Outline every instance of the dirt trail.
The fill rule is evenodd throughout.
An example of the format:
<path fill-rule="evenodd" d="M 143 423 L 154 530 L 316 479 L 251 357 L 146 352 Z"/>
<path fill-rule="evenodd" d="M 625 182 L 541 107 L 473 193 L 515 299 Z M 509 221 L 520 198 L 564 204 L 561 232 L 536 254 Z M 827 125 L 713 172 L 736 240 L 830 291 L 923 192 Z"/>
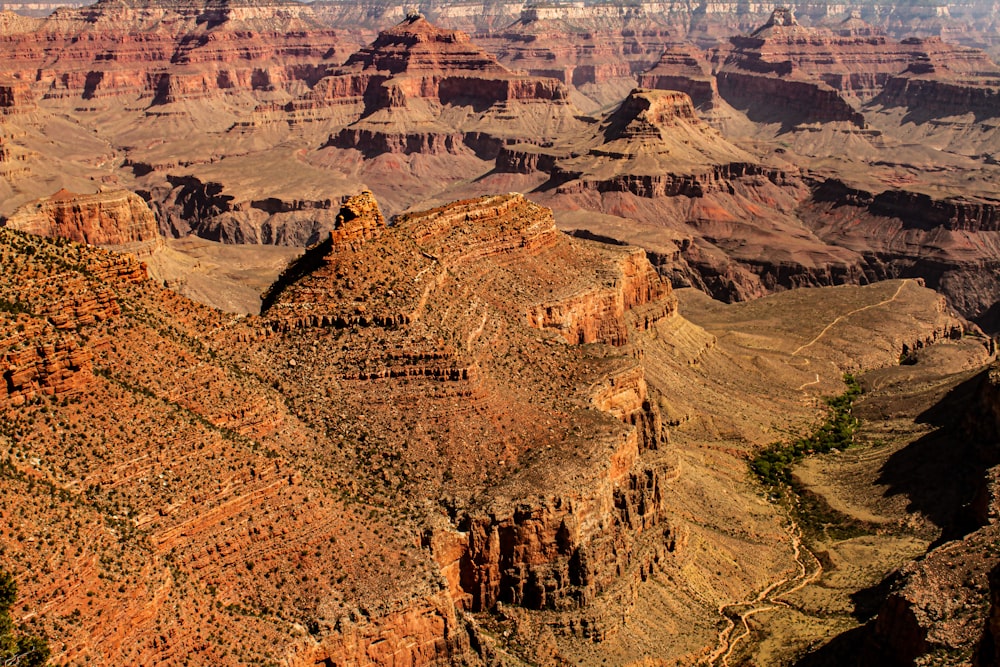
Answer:
<path fill-rule="evenodd" d="M 790 605 L 781 598 L 799 590 L 814 581 L 822 575 L 823 569 L 817 558 L 802 545 L 801 530 L 794 521 L 790 521 L 788 531 L 798 572 L 793 576 L 779 579 L 763 590 L 752 600 L 721 606 L 718 613 L 728 621 L 726 627 L 719 631 L 716 649 L 698 664 L 714 667 L 729 667 L 729 659 L 740 643 L 752 634 L 747 620 L 752 616 Z M 739 635 L 732 636 L 737 627 L 742 627 Z"/>
<path fill-rule="evenodd" d="M 810 341 L 798 347 L 791 355 L 793 357 L 797 356 L 801 351 L 811 346 L 817 342 L 835 325 L 845 319 L 857 313 L 882 306 L 895 301 L 904 287 L 912 279 L 904 279 L 900 284 L 893 296 L 877 303 L 858 308 L 849 312 L 839 316 L 831 322 L 815 337 Z"/>

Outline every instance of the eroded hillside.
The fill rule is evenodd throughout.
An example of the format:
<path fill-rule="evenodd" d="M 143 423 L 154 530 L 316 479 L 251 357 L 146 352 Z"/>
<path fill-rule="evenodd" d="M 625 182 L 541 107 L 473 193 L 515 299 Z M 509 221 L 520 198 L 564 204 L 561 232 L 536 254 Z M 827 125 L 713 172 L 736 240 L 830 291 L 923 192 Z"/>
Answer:
<path fill-rule="evenodd" d="M 841 372 L 895 364 L 902 350 L 947 343 L 963 330 L 940 297 L 911 280 L 793 294 L 745 305 L 759 310 L 713 334 L 683 318 L 671 289 L 638 249 L 575 239 L 557 231 L 550 211 L 514 194 L 464 201 L 386 222 L 371 195 L 361 195 L 341 209 L 329 238 L 292 265 L 270 291 L 262 317 L 226 316 L 157 287 L 133 258 L 1 229 L 4 442 L 2 564 L 18 578 L 24 605 L 19 618 L 50 637 L 57 661 L 106 664 L 160 661 L 409 664 L 509 661 L 627 664 L 653 654 L 685 664 L 724 655 L 720 608 L 754 598 L 777 582 L 796 582 L 802 565 L 794 529 L 748 475 L 745 456 L 780 433 L 805 429 L 821 412 L 817 398 L 839 391 Z"/>

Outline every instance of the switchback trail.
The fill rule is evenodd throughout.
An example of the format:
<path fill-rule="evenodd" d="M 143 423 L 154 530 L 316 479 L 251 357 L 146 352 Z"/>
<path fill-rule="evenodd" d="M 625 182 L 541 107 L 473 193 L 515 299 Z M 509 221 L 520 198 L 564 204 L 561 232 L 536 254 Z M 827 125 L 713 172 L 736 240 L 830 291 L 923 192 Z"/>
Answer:
<path fill-rule="evenodd" d="M 713 652 L 698 664 L 712 667 L 729 667 L 729 659 L 740 643 L 752 634 L 747 620 L 752 616 L 790 605 L 781 598 L 801 589 L 821 576 L 823 569 L 818 559 L 802 545 L 801 530 L 794 520 L 789 519 L 788 533 L 792 543 L 794 558 L 798 570 L 795 575 L 780 579 L 761 591 L 753 600 L 721 606 L 718 613 L 727 620 L 727 626 L 718 632 L 717 646 Z M 737 627 L 742 628 L 737 636 L 732 636 Z"/>

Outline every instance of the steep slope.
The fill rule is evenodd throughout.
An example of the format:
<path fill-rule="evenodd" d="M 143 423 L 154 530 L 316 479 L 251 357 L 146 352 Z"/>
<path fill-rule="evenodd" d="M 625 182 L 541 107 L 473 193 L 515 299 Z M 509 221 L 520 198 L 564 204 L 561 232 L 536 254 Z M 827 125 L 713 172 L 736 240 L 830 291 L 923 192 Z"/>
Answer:
<path fill-rule="evenodd" d="M 628 663 L 650 653 L 690 662 L 716 649 L 720 606 L 749 598 L 800 568 L 779 511 L 762 500 L 746 475 L 744 456 L 776 428 L 802 427 L 816 415 L 810 397 L 837 387 L 843 364 L 892 364 L 903 342 L 933 341 L 960 327 L 934 294 L 910 281 L 824 293 L 815 325 L 829 318 L 851 326 L 801 329 L 793 300 L 759 304 L 788 325 L 739 339 L 758 346 L 754 357 L 680 318 L 673 294 L 639 250 L 573 239 L 556 231 L 550 212 L 516 195 L 494 196 L 404 216 L 388 226 L 369 194 L 346 203 L 329 238 L 291 265 L 269 295 L 261 318 L 228 317 L 156 288 L 133 258 L 0 229 L 0 325 L 2 329 L 3 516 L 15 518 L 0 535 L 0 564 L 18 576 L 24 621 L 53 638 L 57 660 L 112 664 L 180 661 L 399 664 L 475 664 L 506 660 Z M 864 357 L 839 352 L 838 340 L 852 340 Z M 891 335 L 871 334 L 870 317 L 891 328 Z"/>
<path fill-rule="evenodd" d="M 337 603 L 326 594 L 347 578 L 362 590 L 389 590 L 374 562 L 391 557 L 399 567 L 393 580 L 419 579 L 429 606 L 436 594 L 425 577 L 409 570 L 408 547 L 389 535 L 375 536 L 367 512 L 343 500 L 312 472 L 303 447 L 323 436 L 290 413 L 268 382 L 218 357 L 218 353 L 255 334 L 237 319 L 185 301 L 145 280 L 143 268 L 134 259 L 64 242 L 52 243 L 4 228 L 2 236 L 3 383 L 0 395 L 5 453 L 0 482 L 3 486 L 3 567 L 17 574 L 27 608 L 26 620 L 53 639 L 54 659 L 112 665 L 186 660 L 217 664 L 242 664 L 249 660 L 307 662 L 320 626 L 324 605 Z M 428 606 L 428 621 L 452 622 L 453 616 L 436 616 Z M 362 548 L 373 562 L 349 557 Z"/>

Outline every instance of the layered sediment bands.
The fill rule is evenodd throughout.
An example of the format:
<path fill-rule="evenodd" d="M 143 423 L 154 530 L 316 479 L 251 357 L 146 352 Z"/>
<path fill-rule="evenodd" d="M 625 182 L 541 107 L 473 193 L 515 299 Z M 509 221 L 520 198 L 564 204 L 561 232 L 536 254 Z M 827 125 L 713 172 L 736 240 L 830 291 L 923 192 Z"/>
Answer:
<path fill-rule="evenodd" d="M 29 85 L 22 81 L 6 81 L 0 80 L 0 114 L 5 116 L 15 114 L 27 112 L 37 108 Z"/>
<path fill-rule="evenodd" d="M 547 9 L 527 8 L 522 11 L 520 20 L 512 23 L 502 30 L 477 35 L 477 39 L 504 64 L 537 76 L 551 77 L 576 88 L 599 106 L 612 102 L 635 83 L 634 75 L 651 67 L 671 38 L 671 31 L 663 24 L 664 17 L 655 11 L 637 7 L 614 15 L 614 9 L 602 8 L 580 13 L 576 16 L 557 16 L 546 13 Z"/>
<path fill-rule="evenodd" d="M 1000 70 L 994 74 L 993 85 L 984 85 L 983 81 L 957 81 L 933 79 L 920 76 L 900 76 L 889 79 L 875 102 L 886 107 L 902 106 L 916 112 L 938 116 L 962 115 L 971 112 L 978 118 L 992 118 L 1000 114 Z"/>
<path fill-rule="evenodd" d="M 357 251 L 368 241 L 379 238 L 384 232 L 386 227 L 386 222 L 374 198 L 370 192 L 366 191 L 348 200 L 342 208 L 336 219 L 336 228 L 329 234 L 333 252 Z"/>
<path fill-rule="evenodd" d="M 711 66 L 706 57 L 689 45 L 671 44 L 666 48 L 656 65 L 639 76 L 639 86 L 645 88 L 680 91 L 688 95 L 696 107 L 701 108 L 712 104 L 717 101 L 718 94 L 715 78 L 711 71 Z"/>
<path fill-rule="evenodd" d="M 528 174 L 541 171 L 551 173 L 555 168 L 557 156 L 549 153 L 545 153 L 543 149 L 528 145 L 500 146 L 495 159 L 495 170 L 499 173 L 509 173 Z"/>
<path fill-rule="evenodd" d="M 878 193 L 851 187 L 838 180 L 826 180 L 814 188 L 813 201 L 803 205 L 802 215 L 821 238 L 833 244 L 854 250 L 863 257 L 862 267 L 868 279 L 895 276 L 924 278 L 929 286 L 943 293 L 960 313 L 991 330 L 996 327 L 996 304 L 1000 299 L 1000 289 L 990 280 L 984 279 L 1000 266 L 999 209 L 996 201 L 959 198 L 937 199 L 925 194 L 902 190 L 889 190 Z"/>
<path fill-rule="evenodd" d="M 679 197 L 702 197 L 713 192 L 734 193 L 733 181 L 763 176 L 775 184 L 784 184 L 788 177 L 783 171 L 750 162 L 752 156 L 727 141 L 714 129 L 698 118 L 690 97 L 679 91 L 635 89 L 615 110 L 607 115 L 597 131 L 590 137 L 588 150 L 560 155 L 558 147 L 515 145 L 505 147 L 497 156 L 494 166 L 497 172 L 529 173 L 534 170 L 545 171 L 551 176 L 546 188 L 555 189 L 558 194 L 570 194 L 588 191 L 605 192 L 627 192 L 643 198 Z"/>
<path fill-rule="evenodd" d="M 325 665 L 349 664 L 366 665 L 441 665 L 450 664 L 461 656 L 470 656 L 470 635 L 455 613 L 455 605 L 446 593 L 439 593 L 410 604 L 406 609 L 391 613 L 373 622 L 362 619 L 356 621 L 346 620 L 340 624 L 335 635 L 321 642 L 321 647 L 312 651 L 308 664 Z"/>
<path fill-rule="evenodd" d="M 265 309 L 282 326 L 345 326 L 351 324 L 391 326 L 420 320 L 430 297 L 452 273 L 484 261 L 501 261 L 510 253 L 539 256 L 564 246 L 567 241 L 556 230 L 550 212 L 516 195 L 488 197 L 399 218 L 386 234 L 381 214 L 369 194 L 351 200 L 340 215 L 328 243 L 313 249 L 286 273 L 264 297 Z M 640 251 L 623 251 L 609 269 L 615 277 L 608 287 L 562 290 L 559 297 L 529 306 L 525 313 L 530 326 L 556 329 L 569 342 L 603 342 L 619 346 L 627 340 L 626 311 L 669 297 L 669 291 Z M 395 254 L 398 264 L 391 269 L 392 279 L 379 279 L 395 286 L 377 301 L 365 295 L 366 284 L 352 264 L 369 265 L 359 258 L 373 251 L 365 241 L 382 237 L 381 251 Z M 345 297 L 345 285 L 339 286 L 340 298 L 311 296 L 308 303 L 299 304 L 283 291 L 296 288 L 292 280 L 307 273 L 303 267 L 343 276 L 356 275 L 347 285 L 351 297 Z M 480 220 L 491 221 L 491 225 L 475 225 Z"/>
<path fill-rule="evenodd" d="M 46 98 L 80 97 L 86 99 L 141 95 L 161 104 L 183 99 L 218 95 L 237 90 L 289 89 L 296 83 L 311 85 L 325 73 L 325 59 L 347 56 L 353 40 L 321 26 L 308 7 L 282 3 L 250 7 L 252 3 L 231 2 L 174 4 L 140 3 L 125 5 L 112 2 L 100 2 L 84 8 L 63 8 L 37 24 L 36 31 L 18 31 L 5 35 L 8 52 L 14 54 L 9 66 Z"/>
<path fill-rule="evenodd" d="M 466 518 L 459 528 L 468 535 L 468 549 L 461 564 L 461 588 L 469 596 L 472 611 L 492 609 L 499 602 L 534 610 L 579 611 L 591 605 L 611 588 L 622 586 L 671 552 L 675 546 L 669 528 L 661 523 L 665 518 L 657 470 L 647 469 L 630 472 L 614 486 L 608 485 L 588 498 L 551 498 L 541 505 L 520 505 L 507 515 Z M 613 618 L 579 627 L 578 632 L 597 641 L 619 623 Z M 647 542 L 650 548 L 642 549 L 640 542 Z"/>
<path fill-rule="evenodd" d="M 291 265 L 266 301 L 261 317 L 232 316 L 193 303 L 146 280 L 135 257 L 0 228 L 0 357 L 18 381 L 0 380 L 1 519 L 17 529 L 0 531 L 0 565 L 18 576 L 23 618 L 51 638 L 56 661 L 112 665 L 183 661 L 226 666 L 266 661 L 290 664 L 487 665 L 500 653 L 579 663 L 579 655 L 697 657 L 716 643 L 719 605 L 754 597 L 777 577 L 799 572 L 780 516 L 754 494 L 744 472 L 748 438 L 771 437 L 754 415 L 747 429 L 729 419 L 771 406 L 775 387 L 756 357 L 720 379 L 715 370 L 748 357 L 715 348 L 717 338 L 678 316 L 671 289 L 635 248 L 576 239 L 556 231 L 550 211 L 514 194 L 466 200 L 386 221 L 370 193 L 345 201 L 326 240 Z M 817 319 L 853 308 L 875 320 L 891 307 L 893 291 L 913 291 L 900 338 L 928 331 L 930 294 L 910 283 L 852 292 Z M 597 292 L 619 321 L 608 338 L 580 344 L 528 320 L 541 304 L 582 303 L 568 330 L 593 330 Z M 815 416 L 796 387 L 820 369 L 819 355 L 807 371 L 789 364 L 790 381 L 780 379 L 780 401 L 804 424 Z M 876 348 L 879 364 L 897 353 L 858 326 L 859 347 Z M 685 631 L 668 632 L 649 608 L 670 610 Z M 703 431 L 696 418 L 706 397 L 715 407 Z M 784 357 L 794 343 L 780 337 L 778 347 L 755 352 Z M 667 445 L 666 423 L 691 429 Z M 761 388 L 757 403 L 745 400 L 750 383 Z M 45 537 L 58 535 L 67 549 L 53 549 Z M 795 341 L 812 335 L 794 324 Z"/>
<path fill-rule="evenodd" d="M 582 343 L 601 342 L 615 346 L 624 345 L 628 340 L 628 324 L 626 320 L 626 312 L 654 302 L 660 303 L 662 307 L 653 313 L 644 313 L 638 327 L 646 329 L 657 319 L 668 316 L 676 310 L 672 300 L 665 299 L 668 292 L 659 275 L 649 262 L 643 251 L 636 250 L 621 261 L 621 278 L 609 286 L 573 295 L 556 302 L 545 302 L 534 307 L 528 314 L 528 321 L 531 326 L 556 330 L 570 343 Z"/>
<path fill-rule="evenodd" d="M 783 185 L 789 178 L 784 171 L 753 164 L 729 164 L 716 166 L 702 173 L 649 175 L 618 174 L 605 180 L 594 181 L 580 173 L 561 173 L 558 169 L 552 174 L 555 182 L 565 182 L 571 184 L 558 186 L 561 193 L 582 192 L 586 190 L 594 190 L 598 192 L 626 192 L 646 198 L 686 196 L 684 197 L 702 197 L 715 192 L 730 194 L 734 192 L 733 180 L 747 177 L 762 176 L 775 185 Z"/>
<path fill-rule="evenodd" d="M 660 447 L 663 424 L 640 367 L 631 357 L 610 352 L 676 312 L 673 295 L 640 250 L 575 240 L 556 231 L 551 212 L 515 194 L 479 198 L 398 217 L 388 226 L 369 192 L 348 200 L 329 239 L 291 266 L 265 297 L 263 317 L 283 341 L 299 340 L 302 327 L 319 327 L 350 341 L 333 374 L 344 392 L 365 393 L 375 423 L 408 435 L 405 447 L 385 440 L 395 462 L 378 475 L 403 488 L 424 489 L 425 476 L 403 471 L 427 465 L 419 453 L 429 446 L 451 453 L 443 486 L 454 507 L 449 520 L 437 516 L 421 537 L 439 567 L 453 605 L 471 612 L 491 610 L 499 604 L 571 614 L 559 632 L 598 639 L 619 627 L 621 619 L 593 607 L 599 602 L 632 605 L 636 583 L 675 547 L 661 494 L 662 465 L 642 462 L 642 453 Z M 575 397 L 571 422 L 554 423 L 547 402 L 533 404 L 523 389 L 526 376 L 561 385 Z M 585 383 L 556 368 L 574 368 L 595 349 L 609 350 L 592 357 Z M 468 495 L 490 471 L 484 459 L 506 472 L 474 499 Z M 411 404 L 415 407 L 386 421 L 380 406 Z M 554 456 L 566 462 L 558 480 L 547 467 Z M 436 421 L 442 412 L 467 416 L 444 426 Z M 303 371 L 322 378 L 323 372 L 311 361 Z M 523 354 L 538 362 L 530 368 L 517 361 Z M 541 420 L 547 427 L 537 430 L 529 423 Z M 482 437 L 482 433 L 504 433 L 501 438 Z"/>
<path fill-rule="evenodd" d="M 959 114 L 972 110 L 981 115 L 992 115 L 995 106 L 996 68 L 982 52 L 944 44 L 938 39 L 907 39 L 898 43 L 852 15 L 837 28 L 807 28 L 799 25 L 790 11 L 776 10 L 769 22 L 749 35 L 730 38 L 732 46 L 716 76 L 719 94 L 734 107 L 745 111 L 752 120 L 760 122 L 809 123 L 847 121 L 858 127 L 867 127 L 859 107 L 870 102 L 886 107 L 902 106 L 931 115 Z M 658 68 L 662 74 L 693 82 L 701 78 L 685 60 L 664 60 Z"/>
<path fill-rule="evenodd" d="M 887 190 L 877 194 L 852 188 L 838 180 L 827 180 L 816 189 L 815 197 L 817 201 L 862 207 L 873 215 L 900 219 L 904 229 L 915 229 L 929 231 L 939 228 L 954 231 L 978 233 L 1000 231 L 1000 201 L 973 201 L 962 198 L 935 199 L 926 194 L 900 190 Z"/>
<path fill-rule="evenodd" d="M 507 69 L 460 32 L 438 28 L 420 16 L 412 16 L 380 35 L 372 44 L 353 55 L 345 64 L 317 83 L 312 91 L 283 107 L 294 115 L 324 114 L 323 108 L 312 111 L 319 104 L 355 108 L 359 114 L 329 138 L 324 147 L 359 150 L 368 159 L 384 154 L 433 155 L 473 153 L 482 159 L 493 159 L 504 141 L 519 134 L 519 113 L 527 113 L 533 118 L 541 118 L 545 133 L 556 134 L 568 123 L 580 123 L 572 117 L 567 90 L 557 79 L 527 76 Z"/>
<path fill-rule="evenodd" d="M 164 245 L 155 216 L 146 203 L 137 195 L 125 190 L 99 192 L 91 195 L 81 195 L 62 190 L 50 197 L 22 205 L 4 222 L 4 226 L 38 235 L 62 238 L 95 245 L 122 252 L 131 252 L 141 257 L 150 255 Z"/>
<path fill-rule="evenodd" d="M 338 148 L 358 150 L 370 158 L 387 153 L 396 153 L 406 155 L 417 153 L 429 155 L 456 154 L 467 150 L 462 134 L 387 132 L 369 128 L 349 128 L 342 129 L 336 136 L 331 137 L 325 145 Z"/>
<path fill-rule="evenodd" d="M 768 109 L 775 117 L 787 114 L 795 118 L 799 123 L 847 121 L 859 127 L 865 127 L 865 117 L 848 104 L 833 88 L 822 82 L 814 83 L 723 70 L 717 77 L 718 92 L 725 100 L 738 109 L 747 109 L 751 119 L 764 119 L 755 110 Z"/>
<path fill-rule="evenodd" d="M 92 364 L 92 353 L 67 336 L 60 337 L 50 330 L 41 329 L 31 332 L 30 336 L 11 330 L 4 330 L 0 348 L 7 351 L 0 356 L 0 368 L 5 385 L 5 392 L 0 405 L 16 407 L 43 396 L 53 396 L 61 400 L 85 392 L 93 379 Z"/>
<path fill-rule="evenodd" d="M 326 438 L 291 414 L 271 385 L 257 378 L 274 372 L 274 360 L 241 370 L 227 352 L 258 344 L 261 332 L 242 321 L 184 300 L 142 279 L 135 258 L 0 228 L 0 407 L 5 457 L 1 479 L 7 504 L 0 511 L 6 526 L 17 516 L 22 540 L 3 534 L 2 567 L 19 575 L 31 569 L 35 576 L 19 586 L 19 600 L 30 605 L 33 626 L 63 640 L 52 642 L 55 660 L 113 665 L 185 660 L 231 666 L 260 658 L 309 665 L 328 658 L 425 664 L 471 659 L 468 640 L 446 598 L 430 584 L 412 535 L 400 542 L 374 535 L 368 514 L 356 513 L 310 478 L 306 452 Z M 40 536 L 58 533 L 68 548 L 52 551 Z M 349 594 L 343 580 L 376 594 Z M 396 573 L 384 573 L 390 558 Z"/>
<path fill-rule="evenodd" d="M 146 280 L 146 267 L 130 255 L 88 257 L 77 266 L 90 277 L 74 276 L 55 281 L 41 277 L 33 294 L 11 294 L 0 298 L 0 312 L 11 314 L 3 323 L 0 346 L 0 373 L 5 385 L 0 405 L 17 407 L 48 395 L 60 401 L 84 393 L 94 379 L 93 368 L 94 348 L 81 342 L 72 333 L 111 320 L 121 315 L 121 307 L 114 293 L 101 283 L 137 284 Z M 19 263 L 15 257 L 4 255 L 10 266 L 16 268 Z M 24 248 L 33 247 L 31 240 L 20 241 Z"/>
<path fill-rule="evenodd" d="M 435 100 L 442 104 L 481 105 L 489 106 L 500 102 L 533 100 L 562 103 L 567 97 L 566 89 L 556 80 L 518 75 L 497 62 L 495 58 L 473 44 L 466 34 L 456 31 L 444 30 L 417 16 L 408 19 L 391 29 L 382 32 L 370 46 L 352 55 L 333 76 L 341 81 L 347 95 L 355 94 L 360 88 L 366 103 L 366 115 L 379 108 L 403 107 L 408 99 L 423 98 Z"/>

